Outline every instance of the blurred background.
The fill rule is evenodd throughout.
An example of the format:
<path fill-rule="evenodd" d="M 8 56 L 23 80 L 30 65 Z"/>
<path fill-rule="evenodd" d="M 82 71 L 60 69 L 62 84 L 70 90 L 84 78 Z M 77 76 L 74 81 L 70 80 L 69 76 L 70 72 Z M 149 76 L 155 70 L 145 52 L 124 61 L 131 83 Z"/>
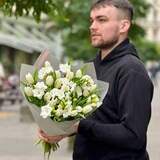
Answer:
<path fill-rule="evenodd" d="M 59 60 L 64 61 L 69 58 L 74 60 L 78 63 L 91 59 L 95 56 L 97 50 L 91 47 L 89 39 L 89 9 L 94 0 L 82 0 L 78 1 L 70 0 L 38 0 L 34 1 L 28 0 L 0 0 L 0 160 L 42 160 L 43 156 L 42 149 L 38 146 L 34 146 L 34 143 L 37 139 L 37 127 L 33 120 L 32 116 L 19 91 L 19 76 L 20 66 L 22 63 L 33 64 L 40 53 L 46 49 L 49 49 Z M 143 61 L 154 84 L 155 90 L 152 105 L 152 116 L 148 131 L 148 151 L 152 160 L 160 160 L 160 143 L 159 139 L 160 135 L 160 128 L 159 124 L 160 118 L 160 0 L 131 0 L 135 8 L 135 15 L 130 35 L 131 40 L 136 46 L 140 56 Z M 57 160 L 71 160 L 74 137 L 70 138 L 66 138 L 60 142 L 60 149 L 52 156 Z"/>

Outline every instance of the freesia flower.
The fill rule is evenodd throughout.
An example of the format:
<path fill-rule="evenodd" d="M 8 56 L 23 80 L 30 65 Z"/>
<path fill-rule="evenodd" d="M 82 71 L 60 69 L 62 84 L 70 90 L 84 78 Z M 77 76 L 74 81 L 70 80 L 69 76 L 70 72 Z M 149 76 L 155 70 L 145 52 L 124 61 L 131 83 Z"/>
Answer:
<path fill-rule="evenodd" d="M 60 64 L 59 67 L 61 72 L 66 73 L 68 72 L 66 71 L 70 71 L 71 67 L 71 66 L 66 63 L 67 64 Z"/>
<path fill-rule="evenodd" d="M 51 114 L 52 109 L 48 104 L 46 105 L 41 107 L 41 111 L 40 116 L 44 117 L 42 118 L 46 118 L 52 115 Z"/>
<path fill-rule="evenodd" d="M 33 89 L 33 96 L 39 98 L 37 99 L 42 99 L 42 98 L 44 94 L 44 90 L 38 89 Z"/>
<path fill-rule="evenodd" d="M 44 92 L 47 88 L 47 87 L 44 82 L 37 82 L 36 85 L 34 85 L 36 89 L 43 90 Z"/>

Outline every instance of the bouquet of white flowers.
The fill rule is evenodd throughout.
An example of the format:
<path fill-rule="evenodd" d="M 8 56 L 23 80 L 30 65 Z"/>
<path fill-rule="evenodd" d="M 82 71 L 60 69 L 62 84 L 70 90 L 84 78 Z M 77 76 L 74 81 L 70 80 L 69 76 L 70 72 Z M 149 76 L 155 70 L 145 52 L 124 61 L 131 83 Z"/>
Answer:
<path fill-rule="evenodd" d="M 21 67 L 20 79 L 21 83 L 21 90 L 26 99 L 29 104 L 29 107 L 32 113 L 35 120 L 40 128 L 45 131 L 49 135 L 59 135 L 70 134 L 74 132 L 73 125 L 81 119 L 86 117 L 98 108 L 102 103 L 102 101 L 107 92 L 108 88 L 108 84 L 104 82 L 97 80 L 93 64 L 91 63 L 84 64 L 83 66 L 73 66 L 67 63 L 63 64 L 59 64 L 57 60 L 50 54 L 43 52 L 37 60 L 34 66 L 27 65 L 23 64 Z M 52 144 L 40 140 L 44 147 L 44 153 L 50 155 L 51 149 L 54 151 L 60 146 L 56 143 Z"/>

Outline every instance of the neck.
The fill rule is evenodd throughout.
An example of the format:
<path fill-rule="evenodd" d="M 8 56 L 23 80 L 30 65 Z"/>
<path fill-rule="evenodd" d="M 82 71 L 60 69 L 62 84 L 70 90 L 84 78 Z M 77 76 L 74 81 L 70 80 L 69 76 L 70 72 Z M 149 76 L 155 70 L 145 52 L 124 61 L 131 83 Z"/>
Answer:
<path fill-rule="evenodd" d="M 103 60 L 113 49 L 126 39 L 127 38 L 122 38 L 124 39 L 120 39 L 117 43 L 112 46 L 108 48 L 102 48 L 101 51 L 101 60 Z"/>

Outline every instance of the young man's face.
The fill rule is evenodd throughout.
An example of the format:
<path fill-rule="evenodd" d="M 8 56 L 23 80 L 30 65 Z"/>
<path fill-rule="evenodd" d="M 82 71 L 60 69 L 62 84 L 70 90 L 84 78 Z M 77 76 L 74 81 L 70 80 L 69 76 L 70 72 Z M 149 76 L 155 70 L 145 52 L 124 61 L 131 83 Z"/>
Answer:
<path fill-rule="evenodd" d="M 100 48 L 106 48 L 111 47 L 118 42 L 118 41 L 120 34 L 119 32 L 120 28 L 120 19 L 118 15 L 119 13 L 117 9 L 115 7 L 111 6 L 105 6 L 107 7 L 103 7 L 92 9 L 92 10 L 90 14 L 91 23 L 90 28 L 91 38 L 91 42 L 93 46 L 93 47 Z"/>

